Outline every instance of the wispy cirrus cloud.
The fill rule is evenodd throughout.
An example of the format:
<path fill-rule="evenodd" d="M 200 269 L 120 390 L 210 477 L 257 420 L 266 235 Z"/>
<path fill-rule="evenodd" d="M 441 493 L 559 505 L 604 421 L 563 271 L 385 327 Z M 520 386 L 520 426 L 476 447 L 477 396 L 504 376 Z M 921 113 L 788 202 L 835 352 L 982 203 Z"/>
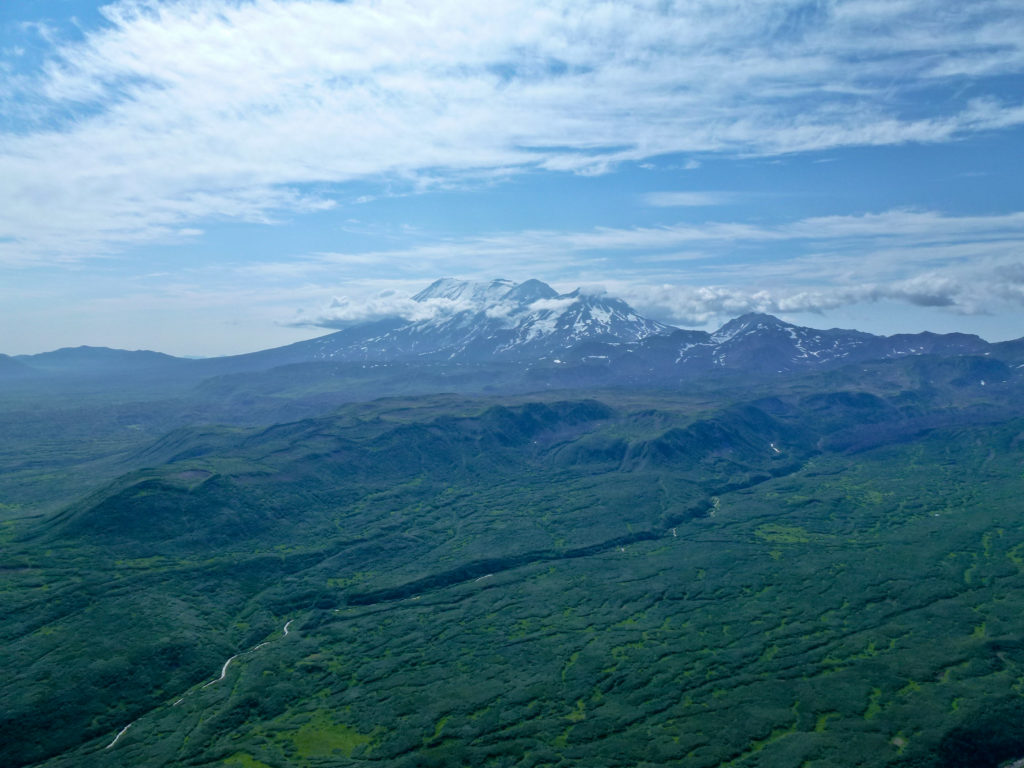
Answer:
<path fill-rule="evenodd" d="M 670 191 L 666 192 L 656 192 L 646 193 L 642 198 L 647 205 L 658 207 L 700 207 L 721 205 L 730 202 L 734 197 L 732 193 L 715 191 Z"/>
<path fill-rule="evenodd" d="M 1012 0 L 980 0 L 966 5 L 926 0 L 809 4 L 801 0 L 696 0 L 685 4 L 570 0 L 468 4 L 455 0 L 352 0 L 192 0 L 162 3 L 124 0 L 105 7 L 106 24 L 71 42 L 53 41 L 45 67 L 8 78 L 0 93 L 8 115 L 0 149 L 0 260 L 75 259 L 143 243 L 188 237 L 210 220 L 266 221 L 330 207 L 335 186 L 358 180 L 396 182 L 415 189 L 526 169 L 601 174 L 622 163 L 670 153 L 768 155 L 850 146 L 949 141 L 972 133 L 1024 124 L 1024 103 L 985 91 L 983 80 L 1024 71 L 1024 15 Z M 953 89 L 942 99 L 919 98 L 937 86 Z M 957 85 L 973 82 L 970 98 L 956 95 Z"/>
<path fill-rule="evenodd" d="M 320 253 L 304 262 L 304 269 L 316 271 L 351 265 L 388 264 L 388 269 L 419 270 L 426 276 L 453 270 L 465 272 L 497 263 L 526 275 L 551 262 L 581 267 L 611 253 L 620 256 L 620 262 L 608 269 L 650 272 L 673 262 L 713 261 L 715 271 L 728 275 L 733 268 L 742 271 L 757 270 L 759 276 L 795 277 L 794 270 L 806 270 L 808 280 L 840 276 L 861 264 L 875 275 L 885 264 L 895 277 L 908 269 L 1002 256 L 1008 259 L 1019 258 L 1024 241 L 1024 212 L 979 216 L 952 216 L 932 211 L 896 210 L 877 213 L 806 218 L 772 225 L 724 221 L 631 228 L 598 227 L 577 231 L 535 230 L 456 238 L 439 238 L 410 247 L 386 250 Z M 745 256 L 726 257 L 740 247 L 754 249 Z M 259 265 L 254 270 L 274 269 L 274 265 Z M 289 261 L 288 269 L 303 268 Z M 678 249 L 689 249 L 677 256 Z M 644 263 L 663 266 L 644 267 Z M 689 263 L 687 269 L 699 268 Z"/>

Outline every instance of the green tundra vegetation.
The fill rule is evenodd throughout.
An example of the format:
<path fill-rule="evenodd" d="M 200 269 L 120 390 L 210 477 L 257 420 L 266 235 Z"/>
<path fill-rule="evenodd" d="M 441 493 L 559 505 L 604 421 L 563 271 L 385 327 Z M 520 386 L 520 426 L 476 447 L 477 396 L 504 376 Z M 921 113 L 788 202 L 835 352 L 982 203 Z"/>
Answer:
<path fill-rule="evenodd" d="M 316 409 L 295 393 L 279 392 L 280 404 L 307 415 L 287 421 L 267 405 L 263 425 L 218 413 L 206 400 L 82 402 L 39 413 L 77 413 L 97 439 L 65 437 L 58 466 L 42 429 L 15 434 L 0 455 L 9 510 L 2 528 L 2 724 L 0 762 L 6 766 L 221 766 L 238 768 L 344 766 L 909 766 L 996 766 L 1024 756 L 1024 410 L 1020 383 L 964 382 L 961 364 L 909 360 L 757 385 L 733 381 L 675 391 L 567 391 L 530 395 L 415 395 Z M 25 406 L 27 395 L 8 402 L 6 420 Z"/>

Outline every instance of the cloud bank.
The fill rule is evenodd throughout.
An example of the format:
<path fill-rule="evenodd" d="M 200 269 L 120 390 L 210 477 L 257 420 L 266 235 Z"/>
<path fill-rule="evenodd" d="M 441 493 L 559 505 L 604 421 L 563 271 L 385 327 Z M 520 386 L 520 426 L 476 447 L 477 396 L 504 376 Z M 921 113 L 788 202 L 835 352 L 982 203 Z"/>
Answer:
<path fill-rule="evenodd" d="M 520 279 L 547 274 L 557 282 L 551 264 L 560 264 L 566 291 L 583 281 L 592 293 L 602 286 L 657 320 L 692 327 L 752 311 L 778 314 L 819 313 L 859 303 L 894 302 L 967 315 L 985 314 L 1007 308 L 1024 309 L 1024 212 L 984 216 L 948 216 L 937 212 L 897 210 L 862 215 L 812 217 L 765 226 L 726 221 L 651 228 L 598 228 L 576 232 L 534 231 L 445 240 L 400 250 L 323 254 L 302 264 L 290 263 L 292 269 L 306 269 L 309 276 L 328 275 L 348 265 L 386 264 L 388 272 L 429 277 L 454 272 L 468 278 L 493 279 L 493 264 L 504 264 L 502 276 Z M 416 302 L 406 309 L 398 293 L 387 294 L 386 310 L 378 307 L 378 297 L 345 305 L 342 311 L 326 306 L 306 318 L 309 324 L 341 328 L 353 318 L 374 318 L 390 313 L 411 319 L 421 318 L 425 309 Z"/>
<path fill-rule="evenodd" d="M 699 287 L 664 285 L 660 286 L 635 286 L 626 288 L 624 293 L 640 310 L 682 326 L 693 327 L 703 326 L 718 319 L 734 317 L 749 312 L 788 315 L 806 313 L 818 314 L 850 305 L 888 301 L 908 304 L 920 307 L 943 307 L 966 314 L 983 313 L 999 295 L 994 274 L 975 273 L 969 290 L 946 275 L 928 274 L 891 284 L 870 284 L 814 290 L 796 290 L 777 287 L 769 290 L 743 287 L 703 286 Z M 1019 292 L 1015 300 L 1024 306 Z"/>
<path fill-rule="evenodd" d="M 454 315 L 460 312 L 476 309 L 476 305 L 467 299 L 457 300 L 434 298 L 421 301 L 413 300 L 410 294 L 404 294 L 392 289 L 387 289 L 367 298 L 333 297 L 327 305 L 312 311 L 300 310 L 294 319 L 286 324 L 297 327 L 313 326 L 339 330 L 362 324 L 390 320 L 413 322 L 437 319 Z"/>
<path fill-rule="evenodd" d="M 947 141 L 973 133 L 1024 124 L 1024 102 L 982 85 L 1024 71 L 1024 15 L 1014 0 L 807 3 L 803 0 L 690 0 L 686 2 L 567 0 L 497 0 L 485 4 L 448 0 L 185 0 L 161 3 L 124 0 L 105 7 L 106 24 L 73 41 L 54 42 L 44 68 L 6 77 L 0 91 L 8 128 L 0 140 L 0 260 L 74 259 L 149 242 L 194 237 L 207 221 L 262 221 L 331 208 L 335 186 L 354 181 L 394 182 L 416 189 L 529 170 L 601 174 L 619 164 L 671 153 L 772 155 L 840 147 Z M 0 71 L 12 74 L 18 65 L 10 58 Z M 956 90 L 970 81 L 969 97 Z"/>

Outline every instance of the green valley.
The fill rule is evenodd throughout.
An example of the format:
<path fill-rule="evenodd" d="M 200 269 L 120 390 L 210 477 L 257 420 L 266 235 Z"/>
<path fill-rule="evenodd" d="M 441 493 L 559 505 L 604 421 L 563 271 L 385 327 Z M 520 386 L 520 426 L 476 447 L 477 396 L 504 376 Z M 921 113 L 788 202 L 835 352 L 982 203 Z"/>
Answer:
<path fill-rule="evenodd" d="M 833 373 L 750 386 L 693 387 L 690 392 L 615 390 L 487 397 L 436 395 L 360 402 L 274 426 L 182 426 L 119 459 L 123 474 L 50 515 L 9 519 L 4 528 L 3 763 L 12 766 L 338 766 L 342 765 L 655 766 L 995 765 L 1024 754 L 1024 531 L 1018 522 L 1024 466 L 1024 421 L 1016 382 L 986 388 L 950 383 L 960 366 L 906 361 L 867 369 L 854 387 Z"/>

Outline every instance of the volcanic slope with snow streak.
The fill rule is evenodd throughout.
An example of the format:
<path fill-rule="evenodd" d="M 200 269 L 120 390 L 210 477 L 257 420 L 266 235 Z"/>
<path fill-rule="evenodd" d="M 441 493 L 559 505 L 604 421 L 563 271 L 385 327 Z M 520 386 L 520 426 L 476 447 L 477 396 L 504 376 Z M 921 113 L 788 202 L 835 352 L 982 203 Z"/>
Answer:
<path fill-rule="evenodd" d="M 412 297 L 424 307 L 427 319 L 376 324 L 360 334 L 356 328 L 309 342 L 315 359 L 335 361 L 425 359 L 469 361 L 534 359 L 555 355 L 584 341 L 620 343 L 636 342 L 652 336 L 672 334 L 676 328 L 640 316 L 624 301 L 605 295 L 588 294 L 578 290 L 563 295 L 537 279 L 517 284 L 507 280 L 474 282 L 443 278 Z"/>

